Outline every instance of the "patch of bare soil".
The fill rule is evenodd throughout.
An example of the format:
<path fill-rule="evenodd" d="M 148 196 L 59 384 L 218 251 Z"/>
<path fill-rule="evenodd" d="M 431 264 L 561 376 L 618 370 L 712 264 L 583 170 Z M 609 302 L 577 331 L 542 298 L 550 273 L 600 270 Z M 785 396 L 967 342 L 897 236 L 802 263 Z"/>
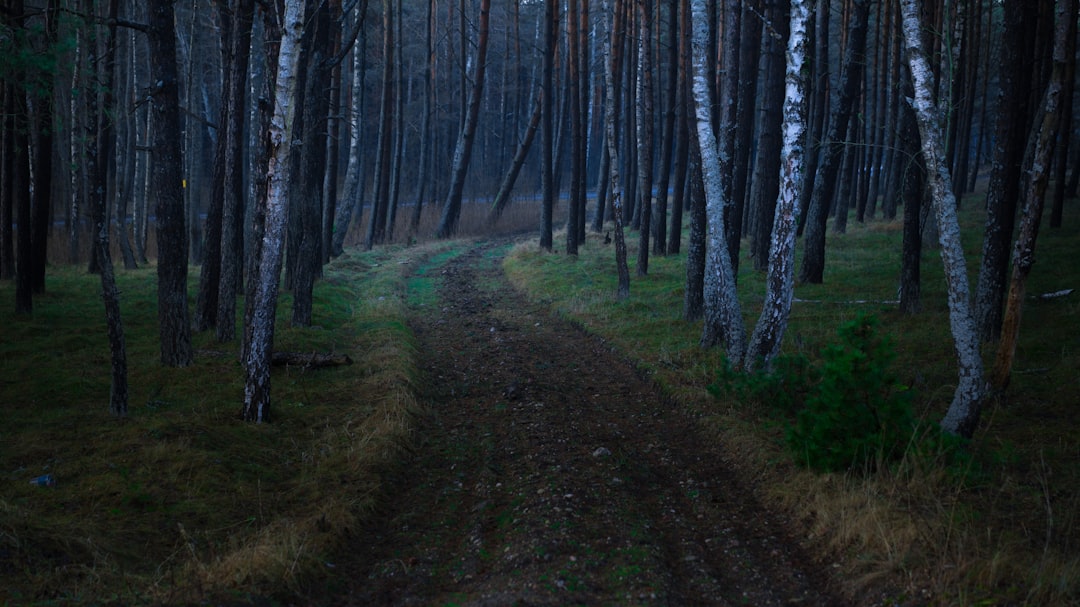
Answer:
<path fill-rule="evenodd" d="M 761 507 L 725 464 L 718 445 L 609 346 L 521 297 L 503 277 L 500 264 L 506 242 L 478 244 L 442 268 L 437 307 L 417 308 L 413 321 L 419 341 L 432 416 L 422 424 L 422 437 L 414 460 L 401 472 L 380 524 L 357 535 L 352 558 L 337 564 L 336 575 L 319 602 L 358 605 L 508 605 L 629 604 L 698 605 L 842 605 L 846 602 L 830 591 L 828 579 L 785 534 L 783 523 Z"/>

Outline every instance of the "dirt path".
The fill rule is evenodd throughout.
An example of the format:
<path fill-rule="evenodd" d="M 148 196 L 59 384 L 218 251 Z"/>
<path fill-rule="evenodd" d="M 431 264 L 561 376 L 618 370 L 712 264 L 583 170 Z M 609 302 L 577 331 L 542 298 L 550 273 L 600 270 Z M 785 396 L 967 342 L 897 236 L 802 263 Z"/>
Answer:
<path fill-rule="evenodd" d="M 683 415 L 600 340 L 528 303 L 507 284 L 499 266 L 504 243 L 480 243 L 442 268 L 437 309 L 419 308 L 414 317 L 433 414 L 426 422 L 416 458 L 398 481 L 400 492 L 390 498 L 384 523 L 358 537 L 355 562 L 338 564 L 341 575 L 330 591 L 335 603 L 359 605 L 529 605 L 606 604 L 715 605 L 842 605 L 816 570 L 724 466 L 720 452 Z"/>

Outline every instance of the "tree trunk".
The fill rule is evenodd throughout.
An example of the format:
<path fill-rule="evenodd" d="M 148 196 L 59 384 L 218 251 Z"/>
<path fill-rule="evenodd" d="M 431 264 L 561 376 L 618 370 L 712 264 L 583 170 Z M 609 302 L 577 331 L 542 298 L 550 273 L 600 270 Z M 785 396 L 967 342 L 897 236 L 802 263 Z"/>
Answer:
<path fill-rule="evenodd" d="M 869 4 L 868 0 L 852 0 L 848 26 L 848 37 L 841 68 L 838 99 L 829 118 L 828 132 L 823 143 L 822 154 L 808 210 L 804 254 L 799 275 L 800 282 L 823 283 L 826 231 L 830 205 L 833 199 L 844 148 L 842 140 L 847 135 L 848 125 L 859 88 L 863 78 Z"/>
<path fill-rule="evenodd" d="M 610 193 L 612 201 L 612 213 L 614 222 L 616 267 L 618 276 L 617 297 L 620 301 L 627 299 L 630 294 L 630 285 L 624 229 L 623 200 L 623 192 L 620 174 L 619 137 L 619 110 L 621 103 L 621 89 L 617 87 L 617 79 L 622 72 L 625 19 L 625 0 L 615 0 L 612 27 L 607 31 L 610 39 L 608 63 L 605 77 L 607 90 L 605 134 L 610 162 Z"/>
<path fill-rule="evenodd" d="M 703 318 L 705 311 L 704 297 L 707 247 L 706 242 L 708 221 L 705 194 L 697 134 L 697 129 L 688 129 L 690 165 L 688 169 L 687 191 L 686 195 L 690 212 L 690 229 L 686 265 L 686 281 L 683 310 L 683 319 L 687 321 L 695 321 Z"/>
<path fill-rule="evenodd" d="M 375 244 L 383 241 L 386 215 L 389 201 L 390 169 L 393 136 L 391 123 L 394 105 L 393 100 L 393 58 L 395 50 L 391 0 L 383 0 L 382 6 L 383 14 L 383 73 L 379 120 L 378 149 L 375 170 L 375 186 L 371 212 L 369 213 L 367 233 L 364 244 L 365 250 L 370 250 Z"/>
<path fill-rule="evenodd" d="M 669 18 L 667 30 L 668 50 L 666 69 L 666 80 L 662 85 L 662 108 L 663 116 L 660 155 L 657 178 L 656 217 L 654 224 L 655 239 L 652 252 L 660 256 L 667 252 L 668 244 L 667 224 L 668 206 L 668 192 L 671 179 L 677 111 L 677 87 L 679 67 L 677 46 L 675 42 L 679 37 L 677 9 L 679 2 L 670 2 Z M 658 35 L 660 29 L 658 23 L 657 29 Z"/>
<path fill-rule="evenodd" d="M 152 184 L 155 207 L 158 254 L 158 316 L 162 364 L 167 366 L 184 367 L 193 362 L 187 294 L 188 255 L 182 177 L 181 137 L 177 62 L 174 27 L 173 4 L 170 0 L 151 0 L 149 4 L 149 33 L 152 71 L 155 85 L 151 90 L 154 131 Z"/>
<path fill-rule="evenodd" d="M 1004 0 L 1004 32 L 1001 50 L 998 100 L 992 166 L 986 204 L 987 215 L 975 304 L 975 317 L 980 338 L 985 341 L 995 340 L 1000 334 L 1011 238 L 1013 234 L 1028 130 L 1029 112 L 1027 101 L 1032 81 L 1029 50 L 1037 21 L 1026 0 Z"/>
<path fill-rule="evenodd" d="M 1059 130 L 1060 145 L 1054 163 L 1054 175 L 1052 180 L 1054 185 L 1049 228 L 1057 229 L 1062 227 L 1064 202 L 1066 197 L 1066 176 L 1070 146 L 1075 142 L 1072 131 L 1074 120 L 1072 111 L 1074 94 L 1076 85 L 1076 54 L 1077 36 L 1074 28 L 1067 41 L 1065 73 L 1064 77 L 1065 83 L 1061 105 L 1064 109 Z"/>
<path fill-rule="evenodd" d="M 486 220 L 489 226 L 494 226 L 510 201 L 510 197 L 519 173 L 527 157 L 540 123 L 543 109 L 543 96 L 537 98 L 537 103 L 523 138 L 518 146 L 510 166 L 500 186 Z"/>
<path fill-rule="evenodd" d="M 257 275 L 253 277 L 254 289 L 247 305 L 243 362 L 245 369 L 244 401 L 241 416 L 246 421 L 265 422 L 270 420 L 270 370 L 272 357 L 279 278 L 282 265 L 282 250 L 288 213 L 289 173 L 296 99 L 297 73 L 304 22 L 304 0 L 286 0 L 279 49 L 276 55 L 277 71 L 273 88 L 274 108 L 267 141 L 269 148 L 269 163 L 266 168 L 267 198 L 256 202 L 265 207 L 265 229 L 260 246 L 256 249 Z M 268 31 L 271 40 L 276 36 Z"/>
<path fill-rule="evenodd" d="M 325 94 L 331 85 L 333 58 L 327 54 L 333 36 L 330 31 L 332 24 L 341 22 L 332 18 L 330 3 L 311 3 L 304 12 L 314 12 L 306 22 L 305 41 L 308 67 L 306 77 L 302 78 L 304 90 L 298 91 L 297 108 L 303 114 L 303 132 L 297 134 L 301 139 L 299 180 L 301 196 L 295 202 L 298 207 L 300 235 L 294 270 L 292 321 L 293 326 L 310 326 L 312 321 L 314 281 L 321 267 L 322 208 L 324 175 L 326 168 L 326 126 L 329 119 L 329 95 Z"/>
<path fill-rule="evenodd" d="M 435 0 L 428 0 L 426 12 L 426 66 L 424 74 L 424 99 L 420 149 L 420 164 L 418 180 L 418 191 L 410 222 L 410 229 L 414 234 L 419 228 L 424 203 L 429 191 L 433 191 L 433 187 L 429 189 L 430 173 L 433 163 L 432 154 L 434 134 L 432 130 L 432 120 L 435 107 L 435 92 L 434 88 L 436 59 L 435 50 Z"/>
<path fill-rule="evenodd" d="M 689 82 L 688 73 L 690 61 L 689 39 L 690 31 L 689 7 L 686 2 L 679 2 L 678 17 L 680 22 L 678 42 L 677 106 L 678 143 L 674 156 L 674 191 L 667 251 L 668 255 L 679 253 L 681 245 L 683 216 L 686 198 L 689 154 L 690 147 L 689 143 L 690 135 L 688 111 L 690 104 Z"/>
<path fill-rule="evenodd" d="M 478 38 L 472 91 L 469 96 L 466 118 L 454 152 L 450 188 L 437 232 L 438 238 L 447 238 L 455 233 L 460 216 L 464 183 L 468 172 L 484 86 L 484 78 L 486 70 L 489 26 L 490 0 L 481 0 Z"/>
<path fill-rule="evenodd" d="M 580 40 L 578 30 L 578 0 L 568 0 L 566 13 L 568 56 L 567 84 L 569 101 L 570 145 L 570 178 L 569 209 L 566 228 L 566 255 L 577 255 L 579 244 L 577 225 L 580 216 L 584 213 L 585 199 L 584 176 L 586 159 L 583 154 L 585 150 L 580 89 Z"/>
<path fill-rule="evenodd" d="M 653 102 L 651 52 L 651 10 L 652 2 L 648 0 L 637 0 L 639 28 L 638 47 L 638 74 L 636 90 L 637 154 L 637 172 L 638 188 L 641 193 L 638 257 L 636 270 L 637 276 L 647 276 L 648 270 L 652 209 L 653 169 Z"/>
<path fill-rule="evenodd" d="M 30 220 L 32 224 L 30 266 L 31 290 L 36 294 L 44 293 L 46 268 L 48 255 L 48 238 L 52 214 L 54 135 L 54 105 L 53 84 L 56 80 L 50 76 L 45 79 L 47 86 L 45 90 L 32 92 L 34 106 L 32 119 L 36 136 L 36 146 L 34 146 L 32 207 Z M 59 0 L 49 0 L 44 14 L 46 44 L 51 47 L 56 45 L 59 15 Z M 107 48 L 107 52 L 115 57 L 115 48 Z"/>
<path fill-rule="evenodd" d="M 553 212 L 556 194 L 554 190 L 554 168 L 553 164 L 555 135 L 554 112 L 555 97 L 554 90 L 554 58 L 557 44 L 558 8 L 556 0 L 544 0 L 543 35 L 543 62 L 541 80 L 541 96 L 543 105 L 541 121 L 541 185 L 542 193 L 540 234 L 539 245 L 541 249 L 551 251 L 553 244 Z"/>
<path fill-rule="evenodd" d="M 921 283 L 922 223 L 924 202 L 926 198 L 925 176 L 926 169 L 919 147 L 919 133 L 912 107 L 906 105 L 899 108 L 900 138 L 900 153 L 896 157 L 904 159 L 900 181 L 900 196 L 903 202 L 903 225 L 899 301 L 900 311 L 911 316 L 921 311 Z M 909 69 L 903 68 L 899 87 L 904 99 L 913 97 L 913 92 Z"/>
<path fill-rule="evenodd" d="M 692 40 L 693 86 L 698 144 L 701 160 L 707 220 L 706 257 L 704 288 L 704 306 L 705 320 L 701 342 L 702 347 L 711 347 L 725 342 L 729 362 L 736 367 L 741 367 L 746 349 L 746 336 L 725 232 L 724 213 L 727 197 L 721 177 L 715 134 L 712 129 L 706 55 L 710 51 L 707 47 L 709 24 L 704 0 L 692 0 L 693 35 Z"/>
<path fill-rule="evenodd" d="M 237 294 L 240 288 L 240 279 L 244 256 L 244 221 L 246 195 L 244 186 L 243 171 L 246 156 L 244 144 L 246 118 L 248 113 L 247 84 L 255 4 L 253 0 L 239 0 L 234 19 L 230 69 L 234 70 L 229 80 L 232 89 L 226 96 L 228 103 L 225 109 L 225 132 L 219 135 L 228 142 L 224 170 L 221 257 L 215 333 L 218 342 L 232 341 L 235 337 Z"/>
<path fill-rule="evenodd" d="M 109 244 L 109 216 L 107 212 L 107 188 L 109 161 L 113 154 L 115 135 L 110 117 L 114 112 L 111 83 L 115 81 L 116 64 L 115 59 L 116 21 L 118 13 L 118 0 L 109 0 L 108 8 L 109 24 L 105 47 L 107 49 L 101 72 L 101 107 L 90 114 L 97 117 L 94 133 L 87 146 L 88 168 L 92 169 L 94 184 L 90 201 L 95 228 L 95 244 L 97 249 L 100 277 L 110 351 L 111 373 L 109 411 L 113 416 L 124 417 L 128 411 L 128 385 L 125 337 L 122 323 L 118 288 L 115 279 Z"/>
<path fill-rule="evenodd" d="M 751 252 L 756 270 L 762 271 L 767 268 L 775 208 L 780 189 L 782 112 L 785 95 L 784 86 L 785 71 L 784 48 L 788 25 L 787 8 L 782 0 L 773 0 L 768 4 L 769 32 L 765 39 L 764 75 L 763 92 L 758 104 L 760 115 L 757 137 L 758 147 L 754 169 L 749 210 L 751 217 Z"/>
<path fill-rule="evenodd" d="M 342 255 L 345 240 L 355 214 L 358 221 L 362 210 L 365 188 L 365 166 L 364 157 L 366 137 L 366 130 L 363 123 L 365 114 L 366 48 L 365 18 L 367 10 L 367 0 L 360 0 L 356 8 L 358 38 L 353 50 L 352 65 L 352 91 L 350 113 L 350 148 L 345 180 L 345 195 L 338 205 L 334 225 L 333 241 L 331 247 L 332 255 L 337 256 Z"/>
<path fill-rule="evenodd" d="M 1035 249 L 1054 152 L 1059 123 L 1066 107 L 1062 104 L 1066 87 L 1073 84 L 1067 80 L 1067 65 L 1071 59 L 1076 32 L 1077 0 L 1066 0 L 1057 3 L 1052 75 L 1041 106 L 1041 123 L 1037 132 L 1031 164 L 1024 183 L 1024 202 L 1021 212 L 1021 225 L 1012 256 L 1012 272 L 1000 342 L 991 376 L 991 383 L 996 390 L 1003 391 L 1008 386 L 1014 359 L 1022 314 L 1027 278 L 1035 261 Z"/>
<path fill-rule="evenodd" d="M 785 95 L 783 107 L 783 137 L 780 193 L 775 209 L 766 283 L 766 295 L 762 311 L 749 343 L 744 366 L 748 370 L 768 366 L 778 353 L 787 325 L 793 296 L 795 239 L 797 227 L 798 201 L 805 162 L 805 140 L 807 109 L 807 85 L 804 70 L 808 52 L 807 29 L 809 18 L 809 0 L 792 0 L 790 12 L 790 30 L 786 56 Z"/>
<path fill-rule="evenodd" d="M 903 29 L 915 94 L 913 104 L 922 143 L 922 154 L 927 166 L 934 209 L 938 221 L 941 252 L 948 290 L 950 325 L 954 340 L 959 370 L 959 375 L 952 402 L 942 422 L 942 428 L 947 432 L 971 438 L 977 425 L 986 389 L 975 323 L 970 304 L 966 264 L 962 247 L 955 200 L 944 155 L 938 109 L 933 102 L 933 76 L 924 54 L 921 26 L 918 13 L 918 0 L 901 0 Z"/>

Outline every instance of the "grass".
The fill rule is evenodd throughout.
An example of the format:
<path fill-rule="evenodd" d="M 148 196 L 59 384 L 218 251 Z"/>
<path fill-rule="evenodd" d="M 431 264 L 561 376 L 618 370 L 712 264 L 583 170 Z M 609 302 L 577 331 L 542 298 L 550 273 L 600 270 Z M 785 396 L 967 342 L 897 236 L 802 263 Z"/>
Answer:
<path fill-rule="evenodd" d="M 763 406 L 713 398 L 706 390 L 721 366 L 720 352 L 698 348 L 701 323 L 681 320 L 685 256 L 652 257 L 648 276 L 631 278 L 631 298 L 617 302 L 613 248 L 592 234 L 578 257 L 547 254 L 532 244 L 518 245 L 504 265 L 515 285 L 571 320 L 604 337 L 653 377 L 670 395 L 701 416 L 703 426 L 718 437 L 746 477 L 756 480 L 761 499 L 803 521 L 808 542 L 822 559 L 839 563 L 849 590 L 863 596 L 871 592 L 897 603 L 983 605 L 1072 603 L 1080 600 L 1080 433 L 1075 408 L 1080 380 L 1080 295 L 1027 302 L 1013 377 L 1008 393 L 988 405 L 962 470 L 932 454 L 910 452 L 901 464 L 869 477 L 862 474 L 815 475 L 793 464 L 784 449 L 783 427 Z M 804 354 L 814 360 L 841 323 L 867 311 L 880 317 L 882 329 L 895 337 L 898 375 L 916 391 L 915 410 L 927 427 L 940 421 L 951 398 L 956 374 L 940 256 L 929 246 L 922 257 L 922 312 L 914 316 L 901 315 L 893 301 L 897 296 L 901 235 L 900 222 L 849 223 L 848 234 L 829 234 L 825 285 L 798 285 L 783 352 Z M 1062 230 L 1043 230 L 1027 293 L 1036 294 L 1080 286 L 1080 216 L 1073 207 Z M 764 278 L 746 257 L 740 263 L 739 290 L 747 327 L 752 328 L 763 299 Z M 983 219 L 978 198 L 971 198 L 961 214 L 972 288 L 977 278 Z M 995 351 L 988 345 L 983 359 L 991 363 Z"/>
<path fill-rule="evenodd" d="M 276 349 L 348 353 L 355 365 L 314 371 L 291 367 L 273 371 L 273 424 L 253 425 L 238 420 L 243 381 L 235 343 L 218 344 L 211 335 L 195 335 L 196 363 L 185 369 L 162 368 L 158 362 L 154 267 L 119 272 L 131 388 L 129 417 L 117 420 L 108 415 L 109 359 L 97 277 L 71 267 L 51 267 L 45 294 L 35 299 L 34 317 L 8 318 L 0 327 L 0 408 L 5 423 L 0 430 L 0 469 L 6 486 L 0 497 L 0 603 L 105 603 L 188 602 L 289 594 L 332 573 L 334 550 L 369 516 L 381 492 L 382 475 L 407 446 L 416 410 L 413 340 L 405 322 L 407 271 L 418 259 L 448 251 L 451 245 L 433 244 L 410 248 L 395 245 L 369 253 L 348 252 L 325 268 L 325 278 L 316 285 L 313 327 L 289 327 L 290 297 L 285 293 L 279 304 Z M 55 487 L 34 487 L 28 479 L 53 474 Z M 0 299 L 13 300 L 13 284 L 0 282 Z M 188 283 L 194 294 L 197 274 Z"/>

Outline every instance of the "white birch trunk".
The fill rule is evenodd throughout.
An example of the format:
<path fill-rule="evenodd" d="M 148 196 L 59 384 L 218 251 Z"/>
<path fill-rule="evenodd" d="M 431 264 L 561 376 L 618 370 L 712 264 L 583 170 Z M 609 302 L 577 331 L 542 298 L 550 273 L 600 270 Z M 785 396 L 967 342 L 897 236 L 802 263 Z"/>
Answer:
<path fill-rule="evenodd" d="M 793 294 L 794 276 L 794 255 L 799 204 L 805 160 L 804 146 L 807 117 L 807 86 L 804 70 L 808 48 L 807 27 L 810 12 L 807 0 L 791 0 L 790 31 L 787 51 L 785 97 L 783 108 L 782 158 L 779 195 L 775 211 L 766 282 L 766 296 L 762 311 L 751 338 L 744 366 L 748 371 L 759 365 L 767 366 L 778 353 L 788 321 Z"/>
<path fill-rule="evenodd" d="M 746 333 L 737 296 L 735 279 L 729 250 L 726 241 L 723 210 L 728 196 L 723 183 L 717 149 L 717 141 L 710 122 L 710 105 L 706 56 L 708 52 L 708 18 L 704 0 L 693 0 L 692 5 L 692 45 L 693 91 L 696 123 L 706 198 L 707 227 L 706 240 L 706 265 L 704 281 L 705 322 L 701 339 L 701 346 L 711 347 L 725 341 L 729 363 L 735 367 L 741 366 L 746 349 Z"/>
<path fill-rule="evenodd" d="M 956 202 L 944 154 L 940 121 L 940 110 L 933 102 L 933 76 L 922 47 L 921 26 L 918 15 L 918 0 L 901 0 L 904 38 L 914 86 L 915 96 L 911 101 L 919 127 L 922 145 L 921 150 L 926 164 L 934 209 L 939 228 L 939 240 L 947 284 L 951 331 L 954 339 L 959 375 L 952 402 L 941 425 L 946 432 L 971 437 L 978 422 L 986 388 L 970 294 L 964 253 L 961 245 Z"/>
<path fill-rule="evenodd" d="M 286 0 L 278 64 L 278 72 L 274 94 L 274 113 L 270 125 L 270 159 L 266 178 L 268 182 L 266 208 L 265 231 L 262 238 L 262 255 L 258 265 L 252 305 L 251 326 L 244 333 L 249 342 L 244 348 L 245 382 L 243 416 L 246 420 L 260 422 L 269 421 L 270 395 L 270 370 L 273 346 L 278 287 L 282 264 L 284 233 L 288 215 L 288 194 L 290 187 L 289 160 L 295 111 L 297 71 L 304 17 L 304 0 Z"/>

